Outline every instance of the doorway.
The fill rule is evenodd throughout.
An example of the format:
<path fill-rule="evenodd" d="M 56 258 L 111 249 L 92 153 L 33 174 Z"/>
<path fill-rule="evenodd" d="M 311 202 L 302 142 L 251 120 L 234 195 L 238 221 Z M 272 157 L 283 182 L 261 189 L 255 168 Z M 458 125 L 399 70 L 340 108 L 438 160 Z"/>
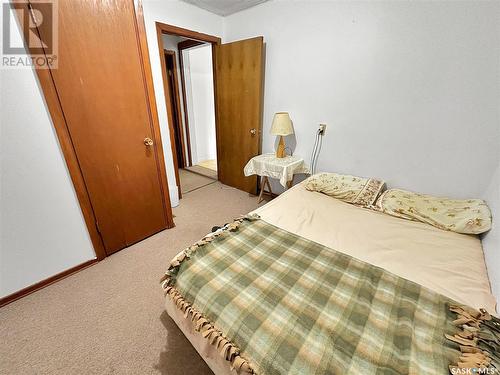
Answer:
<path fill-rule="evenodd" d="M 209 44 L 188 39 L 178 44 L 180 62 L 182 67 L 181 74 L 181 84 L 184 92 L 185 126 L 190 137 L 188 144 L 190 147 L 188 151 L 190 160 L 189 166 L 185 166 L 187 170 L 214 179 L 218 179 L 217 168 L 217 145 L 215 125 L 215 105 L 212 49 Z"/>
<path fill-rule="evenodd" d="M 190 66 L 178 62 L 182 57 L 183 50 L 176 51 L 165 49 L 164 53 L 169 103 L 172 112 L 175 148 L 175 158 L 177 162 L 176 174 L 179 198 L 184 194 L 208 185 L 217 181 L 215 130 L 213 99 L 204 97 L 206 93 L 205 87 L 199 85 L 199 74 L 194 78 L 189 69 L 186 73 L 182 69 L 180 75 L 183 79 L 179 81 L 178 66 Z M 164 36 L 164 45 L 173 46 L 171 39 L 175 41 L 176 37 Z M 181 106 L 181 99 L 179 83 L 182 87 L 184 107 Z M 204 153 L 201 157 L 201 163 L 198 163 L 200 152 L 200 144 Z M 190 86 L 186 87 L 184 77 L 189 77 Z M 196 115 L 198 115 L 198 128 L 194 127 Z M 188 121 L 191 116 L 191 130 L 188 126 Z M 196 105 L 193 105 L 193 97 L 197 99 Z M 213 138 L 211 144 L 207 145 L 209 138 Z M 210 157 L 204 156 L 210 152 Z M 198 142 L 196 142 L 196 135 L 198 135 Z M 209 79 L 213 79 L 210 73 Z M 209 89 L 212 94 L 213 88 Z M 200 112 L 203 117 L 199 118 Z M 192 162 L 194 156 L 195 163 Z M 207 164 L 208 168 L 202 164 Z"/>
<path fill-rule="evenodd" d="M 163 75 L 167 110 L 171 116 L 172 122 L 170 127 L 173 132 L 173 145 L 172 150 L 179 198 L 188 193 L 214 183 L 218 180 L 217 167 L 217 152 L 213 66 L 212 65 L 212 48 L 209 42 L 200 41 L 176 35 L 162 34 L 161 41 L 163 49 L 164 65 Z"/>
<path fill-rule="evenodd" d="M 243 170 L 246 163 L 254 156 L 260 153 L 261 145 L 264 63 L 263 38 L 259 37 L 222 44 L 220 38 L 162 23 L 156 22 L 157 36 L 161 62 L 171 147 L 176 180 L 180 197 L 184 194 L 219 180 L 223 184 L 255 194 L 257 187 L 257 176 L 244 176 Z M 196 184 L 188 186 L 194 179 Z M 177 77 L 171 72 L 177 70 Z M 175 63 L 170 63 L 171 55 Z M 174 52 L 165 54 L 165 50 Z"/>

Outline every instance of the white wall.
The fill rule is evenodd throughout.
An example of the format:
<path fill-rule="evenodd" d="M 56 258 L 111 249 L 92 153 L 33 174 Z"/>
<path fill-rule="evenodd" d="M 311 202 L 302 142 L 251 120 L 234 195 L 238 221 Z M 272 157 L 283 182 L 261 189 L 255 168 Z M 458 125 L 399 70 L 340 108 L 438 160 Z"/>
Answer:
<path fill-rule="evenodd" d="M 211 45 L 207 44 L 199 47 L 189 49 L 184 51 L 185 70 L 186 82 L 186 91 L 188 107 L 191 149 L 193 165 L 203 161 L 216 159 L 215 107 L 214 106 L 214 94 Z"/>
<path fill-rule="evenodd" d="M 0 297 L 5 296 L 95 257 L 94 252 L 66 166 L 35 74 L 32 70 L 0 70 L 0 106 L 1 110 L 0 127 Z M 17 39 L 21 37 L 18 28 L 14 27 Z"/>
<path fill-rule="evenodd" d="M 165 102 L 161 68 L 155 24 L 156 21 L 177 26 L 211 35 L 222 37 L 223 31 L 223 18 L 217 15 L 213 14 L 187 3 L 176 0 L 144 0 L 143 5 L 150 60 L 152 69 L 155 92 L 165 157 L 165 161 L 167 172 L 170 195 L 172 206 L 176 206 L 179 202 L 171 152 L 166 107 Z"/>
<path fill-rule="evenodd" d="M 274 140 L 269 131 L 274 111 L 289 111 L 293 120 L 297 141 L 296 153 L 309 160 L 315 132 L 320 121 L 328 124 L 318 169 L 385 178 L 389 185 L 437 195 L 486 198 L 496 214 L 499 206 L 499 177 L 491 177 L 499 162 L 500 128 L 499 100 L 500 96 L 500 2 L 388 2 L 284 1 L 274 0 L 225 18 L 225 41 L 231 41 L 262 35 L 266 43 L 266 56 L 263 152 L 272 152 Z M 500 228 L 496 223 L 494 230 L 486 236 L 484 243 L 487 263 L 495 294 L 500 302 Z"/>
<path fill-rule="evenodd" d="M 499 44 L 498 2 L 396 2 L 272 1 L 227 17 L 225 25 L 225 40 L 230 41 L 262 35 L 266 43 L 266 58 L 263 151 L 272 151 L 274 138 L 268 134 L 274 112 L 289 111 L 297 134 L 297 153 L 309 159 L 315 131 L 321 121 L 328 125 L 318 169 L 385 178 L 390 185 L 431 193 L 463 197 L 476 196 L 484 191 L 485 179 L 497 163 L 498 134 Z"/>

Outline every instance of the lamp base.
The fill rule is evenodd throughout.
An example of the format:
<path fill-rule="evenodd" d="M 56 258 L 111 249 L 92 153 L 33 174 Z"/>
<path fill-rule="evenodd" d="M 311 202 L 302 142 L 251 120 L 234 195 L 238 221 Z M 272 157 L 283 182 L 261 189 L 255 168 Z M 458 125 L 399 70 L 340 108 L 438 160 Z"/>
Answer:
<path fill-rule="evenodd" d="M 285 144 L 283 136 L 280 136 L 280 138 L 277 150 L 276 151 L 276 157 L 279 158 L 283 158 L 286 156 L 285 149 Z"/>

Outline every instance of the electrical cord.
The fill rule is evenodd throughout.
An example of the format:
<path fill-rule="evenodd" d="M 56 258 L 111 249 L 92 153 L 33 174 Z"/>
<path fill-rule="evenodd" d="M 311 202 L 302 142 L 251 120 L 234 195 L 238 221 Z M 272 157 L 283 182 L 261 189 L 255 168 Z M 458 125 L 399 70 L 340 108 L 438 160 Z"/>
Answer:
<path fill-rule="evenodd" d="M 324 134 L 320 133 L 319 142 L 319 144 L 317 152 L 316 159 L 314 167 L 315 174 L 316 172 L 316 170 L 317 164 L 321 150 L 322 146 L 323 135 Z"/>
<path fill-rule="evenodd" d="M 318 129 L 316 133 L 315 142 L 313 148 L 313 150 L 311 156 L 311 173 L 314 174 L 316 173 L 317 162 L 321 151 L 322 145 L 322 140 L 324 132 L 323 130 L 319 129 Z"/>
<path fill-rule="evenodd" d="M 311 163 L 310 161 L 311 169 L 311 174 L 314 174 L 315 172 L 314 166 L 315 162 L 315 157 L 318 143 L 319 139 L 319 129 L 316 133 L 315 141 L 314 144 L 311 156 Z"/>

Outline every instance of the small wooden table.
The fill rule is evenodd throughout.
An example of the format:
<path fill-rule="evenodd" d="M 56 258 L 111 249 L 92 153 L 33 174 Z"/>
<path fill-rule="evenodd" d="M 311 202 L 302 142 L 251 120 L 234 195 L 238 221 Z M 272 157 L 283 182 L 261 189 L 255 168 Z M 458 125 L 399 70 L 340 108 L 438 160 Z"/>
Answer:
<path fill-rule="evenodd" d="M 309 174 L 310 170 L 301 157 L 288 155 L 283 158 L 277 158 L 274 152 L 253 157 L 246 165 L 244 169 L 245 176 L 258 175 L 261 177 L 261 187 L 259 197 L 259 203 L 263 200 L 263 196 L 267 184 L 267 193 L 273 194 L 269 180 L 269 177 L 279 179 L 281 185 L 285 188 L 290 188 L 293 184 L 294 174 Z"/>

